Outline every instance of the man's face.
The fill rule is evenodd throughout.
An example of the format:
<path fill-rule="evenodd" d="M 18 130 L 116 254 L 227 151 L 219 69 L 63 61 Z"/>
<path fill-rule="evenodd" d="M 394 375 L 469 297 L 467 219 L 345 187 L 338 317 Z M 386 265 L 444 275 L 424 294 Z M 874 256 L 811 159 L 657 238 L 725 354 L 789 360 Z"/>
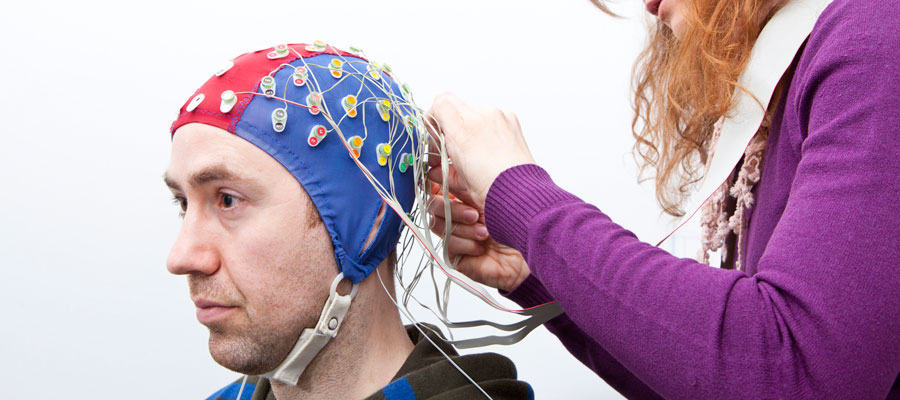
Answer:
<path fill-rule="evenodd" d="M 209 347 L 212 357 L 220 364 L 232 370 L 248 374 L 259 374 L 274 369 L 289 352 L 303 328 L 313 326 L 327 297 L 328 287 L 337 270 L 328 233 L 312 207 L 307 194 L 293 176 L 271 157 L 250 143 L 219 128 L 195 123 L 180 127 L 174 136 L 171 159 L 165 180 L 183 211 L 183 225 L 167 259 L 167 268 L 172 274 L 187 275 L 192 299 L 197 309 L 197 319 L 210 330 Z"/>

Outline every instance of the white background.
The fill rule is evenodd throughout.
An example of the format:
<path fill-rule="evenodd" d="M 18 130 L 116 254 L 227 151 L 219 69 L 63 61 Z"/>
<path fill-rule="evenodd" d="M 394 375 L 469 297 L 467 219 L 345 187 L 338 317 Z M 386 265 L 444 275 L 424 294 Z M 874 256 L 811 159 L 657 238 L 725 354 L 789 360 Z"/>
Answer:
<path fill-rule="evenodd" d="M 319 38 L 342 48 L 355 43 L 375 61 L 389 62 L 399 78 L 411 84 L 420 106 L 427 108 L 437 92 L 452 90 L 471 103 L 513 110 L 519 117 L 534 155 L 561 186 L 592 203 L 647 241 L 655 241 L 667 228 L 667 219 L 661 218 L 649 184 L 638 185 L 631 151 L 630 67 L 646 38 L 647 23 L 638 0 L 621 0 L 615 7 L 625 18 L 613 19 L 593 8 L 587 0 L 503 0 L 409 1 L 298 0 L 279 2 L 233 1 L 72 2 L 32 1 L 4 5 L 0 21 L 0 275 L 0 397 L 7 399 L 202 399 L 237 376 L 213 363 L 206 350 L 207 331 L 196 322 L 184 278 L 168 275 L 163 262 L 180 224 L 161 177 L 167 165 L 170 144 L 168 128 L 181 105 L 223 62 L 239 54 L 285 42 L 309 42 Z M 617 394 L 567 353 L 543 327 L 517 346 L 488 349 L 508 355 L 517 363 L 521 378 L 533 384 L 538 398 L 618 398 Z M 460 315 L 477 320 L 484 309 L 462 302 Z"/>

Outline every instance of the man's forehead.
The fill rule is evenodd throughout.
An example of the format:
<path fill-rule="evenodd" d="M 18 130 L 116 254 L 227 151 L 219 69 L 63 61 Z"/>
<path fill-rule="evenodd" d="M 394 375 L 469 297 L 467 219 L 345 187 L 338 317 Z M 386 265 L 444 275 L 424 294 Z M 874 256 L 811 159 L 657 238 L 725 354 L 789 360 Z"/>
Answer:
<path fill-rule="evenodd" d="M 271 174 L 273 166 L 280 166 L 276 161 L 252 144 L 221 129 L 201 124 L 190 124 L 179 129 L 173 138 L 172 153 L 168 169 L 163 178 L 168 183 L 197 186 L 213 181 L 229 180 L 251 182 L 265 180 L 266 176 Z"/>

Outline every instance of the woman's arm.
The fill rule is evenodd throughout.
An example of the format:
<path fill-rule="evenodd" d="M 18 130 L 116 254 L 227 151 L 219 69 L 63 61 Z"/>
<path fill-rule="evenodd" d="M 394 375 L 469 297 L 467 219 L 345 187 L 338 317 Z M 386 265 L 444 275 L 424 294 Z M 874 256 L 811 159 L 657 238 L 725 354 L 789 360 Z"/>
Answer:
<path fill-rule="evenodd" d="M 601 346 L 580 328 L 565 313 L 549 321 L 545 325 L 549 331 L 555 335 L 572 355 L 602 378 L 608 384 L 617 391 L 628 398 L 635 399 L 652 399 L 661 398 L 657 394 L 614 358 Z M 527 278 L 513 291 L 504 295 L 524 307 L 530 307 L 549 302 L 554 300 L 538 279 L 532 275 Z"/>
<path fill-rule="evenodd" d="M 711 268 L 687 259 L 680 259 L 639 240 L 595 208 L 555 186 L 545 172 L 533 164 L 507 169 L 491 184 L 485 207 L 487 225 L 494 240 L 518 249 L 550 295 L 560 302 L 573 322 L 620 363 L 664 398 L 711 398 L 756 396 L 766 398 L 885 398 L 900 369 L 900 209 L 900 46 L 900 11 L 895 2 L 877 0 L 863 4 L 837 0 L 825 13 L 809 42 L 794 81 L 795 101 L 787 103 L 801 116 L 800 159 L 786 206 L 759 260 L 757 275 Z"/>

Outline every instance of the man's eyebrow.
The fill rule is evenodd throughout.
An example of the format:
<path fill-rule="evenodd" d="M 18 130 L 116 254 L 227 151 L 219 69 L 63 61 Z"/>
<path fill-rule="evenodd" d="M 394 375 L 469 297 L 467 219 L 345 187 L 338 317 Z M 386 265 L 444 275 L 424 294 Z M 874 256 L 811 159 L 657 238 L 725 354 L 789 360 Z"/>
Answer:
<path fill-rule="evenodd" d="M 177 191 L 181 191 L 181 188 L 179 184 L 172 178 L 168 175 L 168 171 L 163 175 L 163 179 L 166 185 L 172 190 Z"/>
<path fill-rule="evenodd" d="M 189 180 L 190 186 L 197 187 L 213 181 L 230 180 L 241 180 L 240 176 L 233 172 L 223 165 L 215 165 L 204 168 L 192 174 Z M 181 190 L 181 186 L 166 173 L 164 176 L 164 181 L 169 188 L 176 190 Z"/>
<path fill-rule="evenodd" d="M 197 187 L 213 181 L 230 180 L 241 180 L 240 176 L 233 172 L 223 165 L 214 165 L 205 168 L 191 175 L 190 180 L 191 186 Z"/>

